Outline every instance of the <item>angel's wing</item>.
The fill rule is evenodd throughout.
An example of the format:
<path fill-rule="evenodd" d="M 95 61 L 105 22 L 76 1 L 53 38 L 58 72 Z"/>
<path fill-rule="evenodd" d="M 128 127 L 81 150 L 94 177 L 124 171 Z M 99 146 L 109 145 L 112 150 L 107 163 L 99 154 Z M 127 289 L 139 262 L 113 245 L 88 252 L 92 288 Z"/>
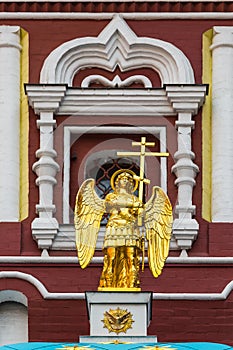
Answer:
<path fill-rule="evenodd" d="M 85 268 L 90 262 L 94 254 L 98 232 L 100 227 L 100 223 L 102 216 L 105 211 L 105 201 L 99 198 L 96 193 L 94 189 L 95 181 L 92 179 L 88 179 L 84 181 L 77 194 L 74 215 L 74 220 L 76 235 L 76 245 L 78 254 L 79 262 L 82 268 Z"/>
<path fill-rule="evenodd" d="M 148 202 L 145 205 L 145 219 L 146 234 L 148 242 L 148 257 L 150 269 L 154 277 L 158 277 L 161 273 L 166 259 L 169 253 L 169 246 L 172 230 L 172 224 L 173 220 L 172 211 L 172 207 L 168 197 L 160 187 L 154 185 L 152 195 Z"/>

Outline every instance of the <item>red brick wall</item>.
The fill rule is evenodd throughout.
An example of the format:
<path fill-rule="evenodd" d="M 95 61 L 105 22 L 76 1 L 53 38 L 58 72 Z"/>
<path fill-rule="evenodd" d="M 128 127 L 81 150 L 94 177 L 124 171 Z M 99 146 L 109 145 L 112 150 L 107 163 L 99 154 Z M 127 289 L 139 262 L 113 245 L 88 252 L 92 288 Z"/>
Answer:
<path fill-rule="evenodd" d="M 159 341 L 179 342 L 184 341 L 190 342 L 195 341 L 201 341 L 225 343 L 233 346 L 232 330 L 233 318 L 233 296 L 232 293 L 228 300 L 222 301 L 183 301 L 166 300 L 162 301 L 153 300 L 153 320 L 149 329 L 149 334 L 157 334 Z"/>

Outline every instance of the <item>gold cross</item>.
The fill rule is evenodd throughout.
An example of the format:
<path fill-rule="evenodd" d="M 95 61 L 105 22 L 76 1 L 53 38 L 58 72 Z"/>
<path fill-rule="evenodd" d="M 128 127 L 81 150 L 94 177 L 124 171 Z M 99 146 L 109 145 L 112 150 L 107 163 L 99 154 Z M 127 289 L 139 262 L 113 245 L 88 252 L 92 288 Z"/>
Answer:
<path fill-rule="evenodd" d="M 156 144 L 153 142 L 146 142 L 146 137 L 141 137 L 141 142 L 132 142 L 132 146 L 141 146 L 141 147 L 140 151 L 136 152 L 117 152 L 118 157 L 119 156 L 140 156 L 140 176 L 135 176 L 135 179 L 139 180 L 139 198 L 142 202 L 143 200 L 143 183 L 145 183 L 149 184 L 151 180 L 144 178 L 145 157 L 150 156 L 168 157 L 170 153 L 163 152 L 165 153 L 155 152 L 146 152 L 146 146 L 148 147 L 152 147 Z"/>

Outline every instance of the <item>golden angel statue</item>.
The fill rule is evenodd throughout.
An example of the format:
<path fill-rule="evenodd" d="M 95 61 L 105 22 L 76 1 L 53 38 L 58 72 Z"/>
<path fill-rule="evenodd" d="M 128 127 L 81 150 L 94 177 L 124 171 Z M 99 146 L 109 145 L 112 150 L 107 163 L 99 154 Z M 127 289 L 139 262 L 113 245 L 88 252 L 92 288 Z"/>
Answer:
<path fill-rule="evenodd" d="M 170 201 L 164 191 L 159 186 L 154 186 L 152 195 L 148 202 L 144 204 L 141 199 L 134 194 L 141 180 L 130 169 L 121 169 L 114 173 L 111 179 L 111 184 L 113 192 L 108 194 L 104 199 L 100 199 L 94 189 L 95 183 L 94 179 L 87 179 L 80 188 L 77 195 L 75 209 L 75 217 L 76 243 L 79 261 L 82 268 L 84 268 L 90 263 L 95 251 L 97 237 L 100 227 L 101 220 L 104 213 L 108 213 L 109 217 L 107 222 L 103 248 L 104 256 L 104 263 L 99 285 L 99 290 L 116 290 L 120 289 L 131 290 L 140 290 L 139 272 L 140 262 L 140 256 L 144 249 L 144 233 L 142 227 L 143 221 L 145 227 L 148 250 L 148 258 L 150 270 L 155 278 L 161 274 L 164 264 L 169 252 L 169 245 L 172 229 L 172 209 Z"/>

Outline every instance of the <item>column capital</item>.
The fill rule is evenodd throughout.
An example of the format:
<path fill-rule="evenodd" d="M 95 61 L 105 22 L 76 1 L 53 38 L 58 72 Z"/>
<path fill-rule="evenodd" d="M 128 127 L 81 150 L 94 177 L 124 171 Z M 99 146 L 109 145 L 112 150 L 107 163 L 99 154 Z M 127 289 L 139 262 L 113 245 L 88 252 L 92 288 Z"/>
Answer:
<path fill-rule="evenodd" d="M 197 115 L 199 108 L 203 105 L 206 96 L 208 92 L 208 86 L 204 84 L 197 85 L 192 84 L 184 85 L 175 85 L 165 85 L 165 89 L 167 97 L 176 113 L 190 113 L 193 115 Z"/>
<path fill-rule="evenodd" d="M 224 26 L 214 26 L 213 29 L 213 34 L 214 34 L 213 38 L 213 42 L 211 46 L 210 47 L 211 50 L 213 50 L 219 47 L 233 47 L 233 28 L 231 25 L 230 27 Z"/>
<path fill-rule="evenodd" d="M 0 27 L 0 48 L 4 47 L 8 48 L 11 47 L 16 48 L 19 50 L 21 50 L 20 39 L 20 27 L 18 26 L 13 26 L 3 25 L 1 26 Z"/>
<path fill-rule="evenodd" d="M 34 110 L 37 115 L 43 112 L 49 112 L 56 113 L 66 93 L 67 88 L 67 84 L 53 84 L 49 85 L 39 84 L 25 84 L 25 91 L 28 97 L 29 104 Z"/>

